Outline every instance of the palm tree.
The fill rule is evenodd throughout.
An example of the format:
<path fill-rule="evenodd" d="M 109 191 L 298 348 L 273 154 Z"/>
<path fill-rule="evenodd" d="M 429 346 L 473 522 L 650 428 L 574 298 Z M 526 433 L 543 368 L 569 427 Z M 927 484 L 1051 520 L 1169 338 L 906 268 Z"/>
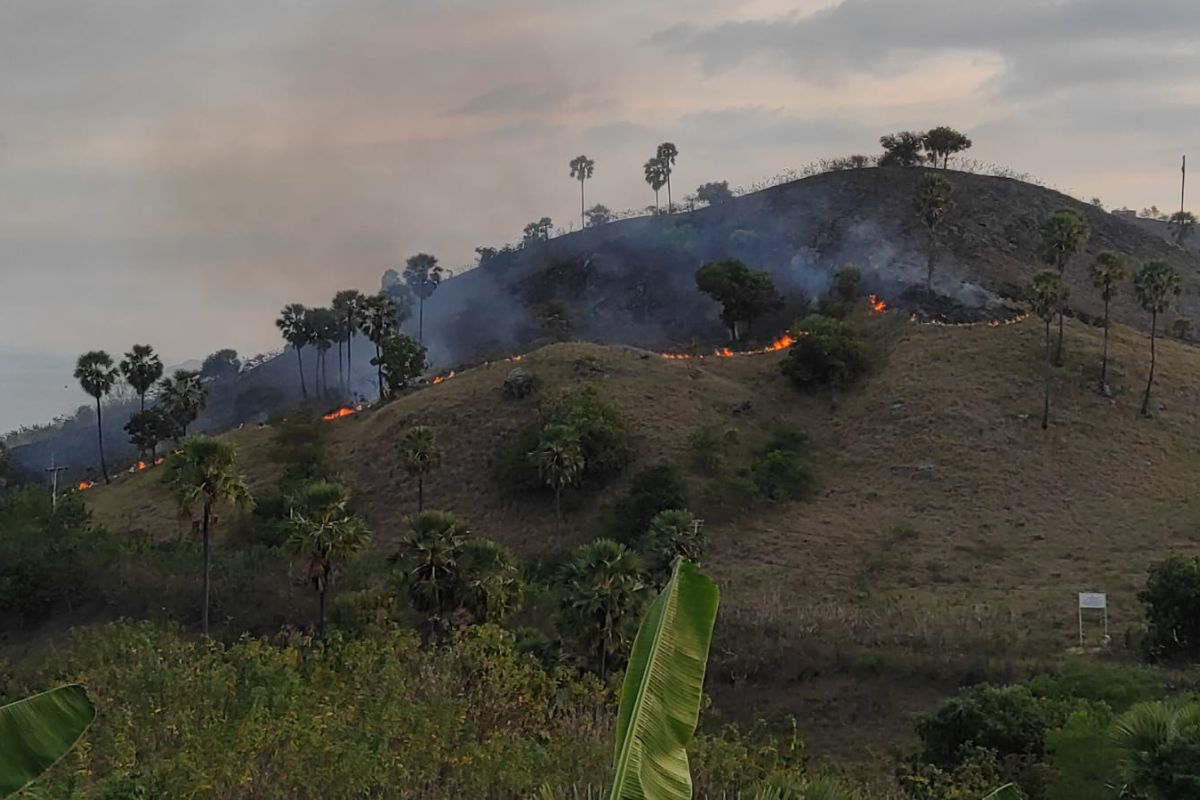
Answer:
<path fill-rule="evenodd" d="M 656 153 L 656 159 L 661 166 L 665 180 L 668 193 L 668 213 L 672 213 L 671 184 L 671 176 L 676 159 L 678 155 L 678 151 L 675 145 L 669 142 L 664 142 L 658 146 Z"/>
<path fill-rule="evenodd" d="M 349 494 L 341 487 L 325 481 L 317 481 L 303 486 L 292 502 L 288 524 L 290 532 L 284 548 L 294 557 L 303 559 L 306 572 L 319 594 L 319 613 L 318 636 L 323 641 L 325 637 L 326 597 L 336 567 L 361 550 L 371 536 L 363 520 L 348 510 Z"/>
<path fill-rule="evenodd" d="M 383 294 L 376 294 L 364 299 L 359 310 L 359 327 L 375 346 L 379 400 L 384 398 L 381 352 L 383 342 L 397 330 L 395 305 L 389 297 Z"/>
<path fill-rule="evenodd" d="M 934 270 L 937 230 L 953 206 L 951 196 L 953 188 L 947 179 L 939 175 L 930 174 L 925 176 L 917 186 L 914 198 L 914 207 L 928 231 L 926 291 L 928 295 L 932 290 L 932 275 Z"/>
<path fill-rule="evenodd" d="M 409 477 L 416 477 L 418 484 L 418 513 L 423 511 L 423 482 L 426 476 L 442 465 L 443 453 L 436 443 L 434 428 L 420 424 L 407 430 L 399 441 L 398 449 Z"/>
<path fill-rule="evenodd" d="M 542 429 L 535 449 L 529 453 L 529 458 L 538 471 L 543 482 L 555 491 L 556 529 L 561 537 L 563 521 L 561 499 L 564 488 L 574 485 L 578 480 L 585 466 L 584 456 L 579 433 L 572 427 L 560 424 L 548 424 Z"/>
<path fill-rule="evenodd" d="M 699 563 L 703 554 L 706 538 L 702 530 L 702 522 L 685 509 L 671 509 L 660 512 L 651 519 L 639 550 L 651 560 L 651 573 L 661 584 L 669 577 L 676 558 L 680 557 Z"/>
<path fill-rule="evenodd" d="M 90 351 L 81 355 L 78 359 L 74 375 L 85 392 L 93 397 L 96 403 L 98 444 L 102 473 L 106 483 L 111 483 L 107 470 L 104 451 L 101 400 L 112 390 L 119 372 L 114 368 L 112 359 L 105 351 Z"/>
<path fill-rule="evenodd" d="M 302 360 L 302 348 L 309 343 L 309 329 L 305 319 L 306 309 L 304 305 L 297 303 L 292 303 L 283 308 L 280 316 L 275 323 L 286 342 L 292 346 L 297 355 L 302 395 L 307 401 L 307 393 Z"/>
<path fill-rule="evenodd" d="M 667 170 L 657 157 L 648 160 L 644 165 L 644 176 L 645 180 L 651 187 L 655 193 L 655 208 L 657 213 L 659 206 L 659 192 L 667 181 Z"/>
<path fill-rule="evenodd" d="M 1197 217 L 1191 212 L 1181 210 L 1173 214 L 1169 220 L 1169 225 L 1173 232 L 1173 236 L 1177 244 L 1182 247 L 1193 232 L 1197 223 Z"/>
<path fill-rule="evenodd" d="M 419 308 L 418 342 L 423 345 L 423 302 L 435 292 L 447 271 L 438 265 L 436 257 L 425 253 L 419 253 L 407 259 L 404 274 L 404 280 L 418 298 Z"/>
<path fill-rule="evenodd" d="M 305 324 L 308 330 L 310 344 L 314 346 L 317 355 L 314 371 L 314 390 L 318 397 L 323 397 L 328 392 L 326 362 L 326 355 L 339 335 L 340 321 L 337 315 L 329 308 L 320 307 L 307 310 L 305 314 Z"/>
<path fill-rule="evenodd" d="M 1167 263 L 1159 261 L 1153 261 L 1145 264 L 1134 276 L 1134 285 L 1137 298 L 1143 309 L 1151 314 L 1150 367 L 1141 409 L 1141 413 L 1146 416 L 1149 412 L 1149 404 L 1154 375 L 1156 359 L 1156 332 L 1157 316 L 1168 308 L 1172 300 L 1182 293 L 1182 275 Z"/>
<path fill-rule="evenodd" d="M 180 440 L 187 435 L 187 428 L 207 405 L 207 390 L 198 372 L 189 370 L 176 370 L 171 377 L 165 378 L 159 383 L 158 402 L 173 425 L 176 441 Z"/>
<path fill-rule="evenodd" d="M 1030 294 L 1034 312 L 1045 322 L 1044 387 L 1044 403 L 1041 427 L 1044 431 L 1048 426 L 1051 380 L 1051 341 L 1050 326 L 1055 314 L 1059 312 L 1068 295 L 1068 289 L 1061 275 L 1053 270 L 1042 270 L 1034 276 L 1030 285 Z"/>
<path fill-rule="evenodd" d="M 199 505 L 202 509 L 203 581 L 202 627 L 205 638 L 209 636 L 210 556 L 210 523 L 213 509 L 220 503 L 227 502 L 243 509 L 253 505 L 251 494 L 236 466 L 236 450 L 230 443 L 207 436 L 196 436 L 185 441 L 180 452 L 171 456 L 166 463 L 162 481 L 173 493 L 181 513 L 191 516 Z"/>
<path fill-rule="evenodd" d="M 508 549 L 490 539 L 474 537 L 463 542 L 457 560 L 461 583 L 461 605 L 476 624 L 489 623 L 500 624 L 519 608 L 524 589 L 516 559 Z"/>
<path fill-rule="evenodd" d="M 341 331 L 338 339 L 339 347 L 339 376 L 343 375 L 341 357 L 343 341 L 346 346 L 346 370 L 343 385 L 346 394 L 350 394 L 350 383 L 352 379 L 352 354 L 354 333 L 358 330 L 358 323 L 362 306 L 366 298 L 360 291 L 351 289 L 337 292 L 332 301 L 332 307 L 334 311 L 342 321 Z"/>
<path fill-rule="evenodd" d="M 404 524 L 408 532 L 392 560 L 404 569 L 403 581 L 413 607 L 430 618 L 438 618 L 457 606 L 460 589 L 458 560 L 464 543 L 469 533 L 465 523 L 452 514 L 440 511 L 426 511 L 406 518 Z"/>
<path fill-rule="evenodd" d="M 140 411 L 146 411 L 145 398 L 148 391 L 162 376 L 164 369 L 160 359 L 151 346 L 135 344 L 120 363 L 119 367 L 122 375 L 138 394 L 140 403 Z"/>
<path fill-rule="evenodd" d="M 1118 284 L 1127 278 L 1128 272 L 1126 261 L 1123 256 L 1109 251 L 1098 254 L 1089 271 L 1093 286 L 1099 290 L 1104 303 L 1104 327 L 1101 371 L 1099 381 L 1099 388 L 1102 393 L 1107 389 L 1106 378 L 1110 321 L 1110 303 L 1115 296 Z"/>
<path fill-rule="evenodd" d="M 637 554 L 618 542 L 608 539 L 598 539 L 577 549 L 560 572 L 561 594 L 560 614 L 563 631 L 571 634 L 589 658 L 594 658 L 602 678 L 606 677 L 609 666 L 623 653 L 628 652 L 636 617 L 642 606 L 648 586 L 642 573 L 641 562 Z"/>
<path fill-rule="evenodd" d="M 1195 784 L 1181 782 L 1178 767 L 1188 755 L 1195 752 L 1195 743 L 1200 733 L 1200 704 L 1177 700 L 1166 702 L 1146 702 L 1135 705 L 1119 717 L 1113 725 L 1110 740 L 1116 752 L 1121 784 L 1116 797 L 1160 798 L 1191 797 L 1192 793 L 1187 787 Z M 1194 774 L 1194 767 L 1188 771 Z"/>
<path fill-rule="evenodd" d="M 1087 221 L 1075 210 L 1068 208 L 1057 210 L 1044 224 L 1042 230 L 1041 254 L 1044 262 L 1056 269 L 1060 276 L 1065 279 L 1065 269 L 1072 257 L 1080 251 L 1090 235 L 1090 231 Z M 1060 307 L 1058 339 L 1055 354 L 1055 363 L 1061 366 L 1062 360 L 1064 322 L 1063 311 Z M 1065 293 L 1063 297 L 1064 303 L 1066 298 Z"/>
<path fill-rule="evenodd" d="M 581 193 L 581 229 L 586 227 L 584 191 L 584 185 L 585 181 L 593 176 L 594 166 L 595 162 L 585 155 L 579 155 L 570 162 L 570 176 L 579 181 Z"/>

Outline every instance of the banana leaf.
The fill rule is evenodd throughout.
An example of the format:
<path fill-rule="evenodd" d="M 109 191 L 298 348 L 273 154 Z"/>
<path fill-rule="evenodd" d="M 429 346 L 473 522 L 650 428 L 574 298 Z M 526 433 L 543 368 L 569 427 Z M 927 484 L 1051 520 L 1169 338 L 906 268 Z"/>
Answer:
<path fill-rule="evenodd" d="M 613 786 L 608 800 L 691 800 L 692 784 L 686 748 L 694 734 L 698 719 L 706 667 L 719 598 L 717 587 L 692 563 L 681 558 L 676 560 L 671 578 L 642 619 L 632 650 L 622 689 L 617 723 Z"/>
<path fill-rule="evenodd" d="M 1023 796 L 1014 784 L 1009 783 L 998 788 L 983 798 L 983 800 L 1024 800 Z"/>
<path fill-rule="evenodd" d="M 0 798 L 7 797 L 19 791 L 41 775 L 71 750 L 93 720 L 95 712 L 84 688 L 78 685 L 66 685 L 0 707 Z"/>

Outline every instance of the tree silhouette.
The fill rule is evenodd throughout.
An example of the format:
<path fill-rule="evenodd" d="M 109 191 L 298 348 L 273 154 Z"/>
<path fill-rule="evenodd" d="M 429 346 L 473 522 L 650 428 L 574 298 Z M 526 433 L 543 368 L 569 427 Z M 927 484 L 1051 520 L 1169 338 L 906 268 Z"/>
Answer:
<path fill-rule="evenodd" d="M 124 427 L 130 438 L 130 442 L 139 450 L 139 456 L 148 454 L 152 460 L 156 457 L 157 444 L 171 437 L 176 427 L 161 407 L 155 407 L 146 410 L 140 411 L 132 415 Z"/>
<path fill-rule="evenodd" d="M 1169 220 L 1169 225 L 1172 231 L 1173 238 L 1178 245 L 1183 247 L 1195 228 L 1197 223 L 1197 218 L 1192 212 L 1186 211 L 1181 211 L 1173 213 Z"/>
<path fill-rule="evenodd" d="M 159 405 L 173 426 L 172 436 L 177 442 L 186 436 L 188 426 L 196 419 L 207 403 L 207 390 L 198 372 L 187 370 L 176 370 L 171 377 L 165 378 L 159 383 L 158 398 Z"/>
<path fill-rule="evenodd" d="M 927 132 L 923 139 L 923 145 L 928 155 L 930 163 L 943 169 L 948 168 L 948 160 L 951 156 L 968 149 L 972 146 L 972 142 L 968 137 L 956 130 L 945 126 L 939 126 Z"/>
<path fill-rule="evenodd" d="M 236 376 L 240 372 L 241 362 L 235 349 L 223 348 L 212 353 L 204 359 L 200 371 L 201 377 L 221 380 Z"/>
<path fill-rule="evenodd" d="M 1173 299 L 1182 293 L 1182 275 L 1167 263 L 1160 261 L 1152 261 L 1145 264 L 1134 276 L 1135 292 L 1139 303 L 1143 309 L 1151 314 L 1150 359 L 1150 366 L 1141 409 L 1142 415 L 1148 415 L 1151 390 L 1154 379 L 1156 360 L 1156 335 L 1157 317 L 1170 306 Z"/>
<path fill-rule="evenodd" d="M 439 266 L 436 257 L 425 253 L 419 253 L 407 259 L 404 274 L 404 280 L 418 299 L 419 311 L 418 342 L 423 345 L 423 307 L 425 300 L 431 296 L 436 290 L 446 274 L 446 270 Z"/>
<path fill-rule="evenodd" d="M 746 322 L 749 326 L 761 314 L 782 304 L 769 273 L 751 270 L 738 259 L 707 263 L 700 267 L 695 274 L 697 287 L 722 305 L 721 319 L 729 330 L 731 341 L 739 340 L 738 322 Z"/>
<path fill-rule="evenodd" d="M 383 379 L 388 397 L 394 397 L 423 372 L 426 366 L 425 349 L 414 338 L 402 333 L 397 333 L 386 337 L 378 348 L 379 356 L 370 362 L 379 369 Z"/>
<path fill-rule="evenodd" d="M 696 197 L 698 201 L 714 205 L 732 200 L 734 196 L 728 185 L 727 181 L 709 182 L 699 186 L 696 192 Z"/>
<path fill-rule="evenodd" d="M 953 206 L 952 194 L 953 188 L 949 181 L 939 175 L 927 174 L 917 185 L 914 197 L 914 207 L 928 231 L 927 248 L 926 294 L 932 293 L 932 277 L 936 256 L 937 230 Z"/>
<path fill-rule="evenodd" d="M 667 184 L 667 169 L 659 159 L 656 157 L 648 160 L 644 165 L 644 174 L 645 180 L 651 187 L 655 194 L 655 210 L 657 211 L 659 207 L 659 192 L 663 186 Z"/>
<path fill-rule="evenodd" d="M 120 370 L 126 381 L 138 394 L 141 411 L 146 411 L 145 398 L 148 391 L 161 377 L 164 369 L 160 359 L 151 346 L 135 344 L 125 355 L 119 366 Z"/>
<path fill-rule="evenodd" d="M 579 433 L 572 427 L 560 424 L 548 424 L 541 431 L 535 449 L 529 453 L 529 457 L 537 469 L 541 480 L 555 492 L 556 530 L 561 537 L 563 520 L 561 502 L 562 493 L 564 489 L 577 483 L 585 467 L 585 460 Z"/>
<path fill-rule="evenodd" d="M 668 213 L 672 213 L 673 209 L 672 203 L 671 184 L 671 177 L 676 159 L 678 155 L 678 151 L 675 145 L 670 142 L 664 142 L 658 146 L 655 157 L 661 166 L 665 180 L 668 194 Z"/>
<path fill-rule="evenodd" d="M 1041 255 L 1044 262 L 1054 267 L 1065 282 L 1065 269 L 1072 257 L 1082 249 L 1090 234 L 1088 223 L 1077 211 L 1067 208 L 1056 211 L 1044 224 L 1042 230 Z M 1064 309 L 1060 307 L 1058 339 L 1055 355 L 1055 363 L 1061 366 L 1062 360 L 1064 319 Z"/>
<path fill-rule="evenodd" d="M 406 471 L 410 477 L 416 477 L 418 484 L 418 513 L 423 511 L 423 483 L 426 476 L 443 464 L 443 453 L 436 443 L 435 431 L 431 426 L 419 425 L 407 430 L 399 440 L 398 449 Z"/>
<path fill-rule="evenodd" d="M 1044 404 L 1041 425 L 1043 430 L 1047 429 L 1048 423 L 1052 370 L 1050 325 L 1055 315 L 1061 308 L 1067 297 L 1068 289 L 1061 275 L 1053 270 L 1042 270 L 1033 277 L 1029 289 L 1034 313 L 1042 319 L 1045 325 L 1044 380 Z"/>
<path fill-rule="evenodd" d="M 318 397 L 323 397 L 328 393 L 327 378 L 326 355 L 340 335 L 340 319 L 330 308 L 321 307 L 306 310 L 305 323 L 308 329 L 310 342 L 316 351 L 314 371 L 314 391 Z"/>
<path fill-rule="evenodd" d="M 180 452 L 171 456 L 164 467 L 163 482 L 173 494 L 181 513 L 191 516 L 198 506 L 202 509 L 203 577 L 202 629 L 205 637 L 209 635 L 210 578 L 211 567 L 210 544 L 210 527 L 213 509 L 221 502 L 228 502 L 244 509 L 253 505 L 251 494 L 236 466 L 236 449 L 227 442 L 205 436 L 196 436 L 185 441 Z"/>
<path fill-rule="evenodd" d="M 925 133 L 905 131 L 894 134 L 883 135 L 880 139 L 880 144 L 884 149 L 884 153 L 879 159 L 878 164 L 882 167 L 892 166 L 911 167 L 919 165 L 923 161 L 922 148 L 924 147 Z"/>
<path fill-rule="evenodd" d="M 562 632 L 575 640 L 589 659 L 594 658 L 601 678 L 606 677 L 610 666 L 616 666 L 621 655 L 628 652 L 639 614 L 644 603 L 648 585 L 643 575 L 641 561 L 635 552 L 610 539 L 598 539 L 577 549 L 560 571 L 560 619 Z"/>
<path fill-rule="evenodd" d="M 1104 304 L 1102 364 L 1099 380 L 1100 392 L 1104 392 L 1107 386 L 1106 382 L 1110 320 L 1110 304 L 1116 293 L 1118 285 L 1129 277 L 1125 257 L 1108 251 L 1098 254 L 1089 271 L 1093 286 L 1099 290 Z"/>
<path fill-rule="evenodd" d="M 378 393 L 380 401 L 384 398 L 383 379 L 383 363 L 381 357 L 382 346 L 385 340 L 395 333 L 397 327 L 395 306 L 391 299 L 382 293 L 364 298 L 359 310 L 359 327 L 375 346 L 376 356 L 371 362 L 377 367 Z"/>
<path fill-rule="evenodd" d="M 348 396 L 351 390 L 352 372 L 352 355 L 354 334 L 357 332 L 361 309 L 366 298 L 360 291 L 351 289 L 338 291 L 333 298 L 331 305 L 334 312 L 339 318 L 341 322 L 341 329 L 339 337 L 339 376 L 342 376 L 342 343 L 345 342 L 346 356 L 346 370 L 343 382 L 343 388 Z"/>
<path fill-rule="evenodd" d="M 584 194 L 584 185 L 585 181 L 593 176 L 595 162 L 585 155 L 579 155 L 570 162 L 570 176 L 579 181 L 581 194 L 581 227 L 586 227 L 586 218 Z"/>
<path fill-rule="evenodd" d="M 348 510 L 349 495 L 343 488 L 325 481 L 318 481 L 304 485 L 293 499 L 288 520 L 289 535 L 285 543 L 285 550 L 292 556 L 303 560 L 306 573 L 319 594 L 318 638 L 325 639 L 326 595 L 334 577 L 335 568 L 346 561 L 364 547 L 370 535 L 363 520 Z"/>
<path fill-rule="evenodd" d="M 306 309 L 304 305 L 297 303 L 293 303 L 284 307 L 275 323 L 287 343 L 293 347 L 297 356 L 302 396 L 306 401 L 308 397 L 303 368 L 302 348 L 310 342 L 310 330 L 306 322 Z"/>
<path fill-rule="evenodd" d="M 538 220 L 527 224 L 523 230 L 523 242 L 527 244 L 542 241 L 544 242 L 549 240 L 553 226 L 551 218 L 547 217 L 543 217 Z"/>
<path fill-rule="evenodd" d="M 585 211 L 586 227 L 597 227 L 608 223 L 613 220 L 613 212 L 606 206 L 602 204 L 597 204 Z"/>
<path fill-rule="evenodd" d="M 96 406 L 98 445 L 102 473 L 106 484 L 110 483 L 104 451 L 101 401 L 112 389 L 118 377 L 118 371 L 114 368 L 112 359 L 105 351 L 90 351 L 83 354 L 78 358 L 74 376 L 79 382 L 84 391 L 95 399 Z"/>

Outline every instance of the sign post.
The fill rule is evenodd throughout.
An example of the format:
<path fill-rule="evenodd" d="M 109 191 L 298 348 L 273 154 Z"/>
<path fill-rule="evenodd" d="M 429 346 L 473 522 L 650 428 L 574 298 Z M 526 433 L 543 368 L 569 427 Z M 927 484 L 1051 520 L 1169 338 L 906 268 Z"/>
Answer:
<path fill-rule="evenodd" d="M 1079 592 L 1078 597 L 1078 626 L 1080 648 L 1084 645 L 1083 624 L 1083 609 L 1090 609 L 1103 610 L 1105 642 L 1108 640 L 1108 622 L 1107 597 L 1106 593 L 1086 592 Z"/>

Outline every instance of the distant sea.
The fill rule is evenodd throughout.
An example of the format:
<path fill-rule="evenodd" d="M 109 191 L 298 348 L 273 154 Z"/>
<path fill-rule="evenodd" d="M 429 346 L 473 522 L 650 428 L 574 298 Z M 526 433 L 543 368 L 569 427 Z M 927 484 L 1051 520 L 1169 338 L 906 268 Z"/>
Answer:
<path fill-rule="evenodd" d="M 55 416 L 73 412 L 78 406 L 91 402 L 90 398 L 79 387 L 73 377 L 74 361 L 71 357 L 29 353 L 0 351 L 0 436 L 21 426 L 50 422 Z"/>

